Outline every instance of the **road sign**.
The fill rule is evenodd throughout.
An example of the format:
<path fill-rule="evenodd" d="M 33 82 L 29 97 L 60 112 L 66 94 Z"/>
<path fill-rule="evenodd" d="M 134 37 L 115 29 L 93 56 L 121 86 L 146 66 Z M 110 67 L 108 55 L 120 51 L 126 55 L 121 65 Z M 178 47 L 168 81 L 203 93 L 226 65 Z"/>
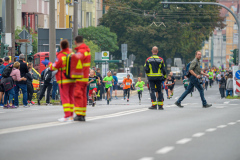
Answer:
<path fill-rule="evenodd" d="M 109 60 L 109 51 L 102 51 L 102 60 Z"/>
<path fill-rule="evenodd" d="M 240 80 L 236 80 L 236 92 L 240 92 Z"/>
<path fill-rule="evenodd" d="M 24 29 L 19 35 L 20 38 L 23 39 L 28 39 L 29 35 L 29 33 Z"/>
<path fill-rule="evenodd" d="M 95 60 L 102 60 L 102 53 L 100 52 L 95 52 Z"/>
<path fill-rule="evenodd" d="M 135 61 L 136 57 L 135 55 L 131 54 L 129 57 L 130 61 Z"/>
<path fill-rule="evenodd" d="M 235 73 L 235 77 L 240 80 L 240 70 L 239 70 Z"/>
<path fill-rule="evenodd" d="M 126 60 L 127 58 L 127 44 L 121 44 L 121 50 L 122 56 L 122 60 Z"/>
<path fill-rule="evenodd" d="M 27 43 L 22 43 L 21 48 L 20 49 L 23 54 L 26 54 L 26 48 L 27 50 L 27 54 L 29 55 L 33 50 L 33 48 L 31 44 Z M 26 47 L 26 45 L 27 45 L 27 46 Z"/>

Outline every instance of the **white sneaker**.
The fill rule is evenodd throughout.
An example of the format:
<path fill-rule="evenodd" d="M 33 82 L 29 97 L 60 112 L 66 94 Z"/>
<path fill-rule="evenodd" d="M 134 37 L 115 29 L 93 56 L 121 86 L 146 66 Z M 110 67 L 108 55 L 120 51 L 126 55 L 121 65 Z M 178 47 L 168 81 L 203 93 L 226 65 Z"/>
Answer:
<path fill-rule="evenodd" d="M 68 117 L 67 120 L 68 118 L 67 122 L 73 122 L 73 117 Z"/>
<path fill-rule="evenodd" d="M 57 120 L 60 122 L 67 122 L 68 120 L 68 118 L 64 118 L 64 117 Z"/>

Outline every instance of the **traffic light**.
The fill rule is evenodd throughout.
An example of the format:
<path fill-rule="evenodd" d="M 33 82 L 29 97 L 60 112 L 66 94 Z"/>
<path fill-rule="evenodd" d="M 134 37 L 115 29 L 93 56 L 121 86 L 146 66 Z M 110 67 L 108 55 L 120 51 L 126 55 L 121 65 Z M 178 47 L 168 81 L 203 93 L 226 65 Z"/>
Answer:
<path fill-rule="evenodd" d="M 233 54 L 233 62 L 236 66 L 238 64 L 239 56 L 239 49 L 234 49 Z"/>

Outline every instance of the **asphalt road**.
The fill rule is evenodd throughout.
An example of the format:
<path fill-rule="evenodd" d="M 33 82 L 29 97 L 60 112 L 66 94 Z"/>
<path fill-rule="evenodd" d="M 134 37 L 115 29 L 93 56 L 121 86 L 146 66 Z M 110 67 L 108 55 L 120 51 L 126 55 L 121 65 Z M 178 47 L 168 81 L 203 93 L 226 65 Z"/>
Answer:
<path fill-rule="evenodd" d="M 194 92 L 192 97 L 189 96 L 181 103 L 186 107 L 182 108 L 175 107 L 174 103 L 184 90 L 183 85 L 177 85 L 172 99 L 168 100 L 165 93 L 164 111 L 146 109 L 151 105 L 148 91 L 144 90 L 142 103 L 140 106 L 136 95 L 131 96 L 129 103 L 120 98 L 111 102 L 109 106 L 106 105 L 106 100 L 98 101 L 96 107 L 88 106 L 87 117 L 87 122 L 75 122 L 61 123 L 56 121 L 63 116 L 63 110 L 61 106 L 33 106 L 29 108 L 7 109 L 0 109 L 0 160 L 62 160 L 69 159 L 92 160 L 204 160 L 240 160 L 240 100 L 234 100 L 220 99 L 220 95 L 218 90 L 217 85 L 205 92 L 205 96 L 208 102 L 214 105 L 210 108 L 202 108 L 201 102 L 198 91 Z"/>

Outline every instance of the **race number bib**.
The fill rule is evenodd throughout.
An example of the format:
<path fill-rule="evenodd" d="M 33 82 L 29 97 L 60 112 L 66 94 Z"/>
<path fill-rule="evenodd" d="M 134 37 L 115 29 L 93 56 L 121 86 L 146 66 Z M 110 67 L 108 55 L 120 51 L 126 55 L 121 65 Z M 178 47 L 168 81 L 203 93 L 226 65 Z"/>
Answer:
<path fill-rule="evenodd" d="M 172 84 L 172 82 L 168 82 L 168 84 Z"/>
<path fill-rule="evenodd" d="M 185 84 L 189 84 L 189 82 L 185 82 Z"/>
<path fill-rule="evenodd" d="M 90 83 L 90 87 L 92 88 L 96 88 L 96 83 Z"/>
<path fill-rule="evenodd" d="M 126 85 L 130 85 L 129 81 L 128 83 L 127 81 Z"/>
<path fill-rule="evenodd" d="M 137 87 L 137 90 L 140 90 L 140 87 Z"/>
<path fill-rule="evenodd" d="M 112 84 L 112 81 L 108 81 L 107 84 L 110 84 L 108 85 Z"/>

